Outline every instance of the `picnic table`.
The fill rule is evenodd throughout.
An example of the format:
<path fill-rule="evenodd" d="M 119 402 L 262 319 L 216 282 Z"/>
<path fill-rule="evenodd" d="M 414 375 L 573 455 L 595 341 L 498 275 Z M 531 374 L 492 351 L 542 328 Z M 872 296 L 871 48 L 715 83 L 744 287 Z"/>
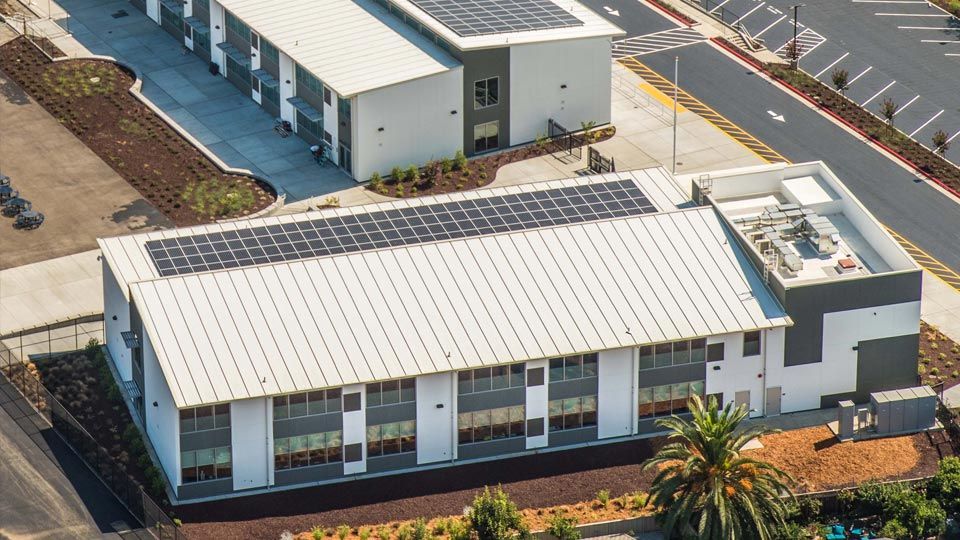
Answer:
<path fill-rule="evenodd" d="M 18 196 L 7 199 L 3 204 L 3 214 L 6 216 L 15 216 L 25 210 L 30 210 L 31 206 L 31 202 Z"/>
<path fill-rule="evenodd" d="M 0 203 L 5 203 L 6 201 L 19 195 L 20 194 L 9 185 L 0 185 Z"/>
<path fill-rule="evenodd" d="M 18 214 L 14 225 L 18 228 L 35 228 L 40 226 L 44 219 L 44 215 L 41 213 L 31 209 L 22 211 Z"/>

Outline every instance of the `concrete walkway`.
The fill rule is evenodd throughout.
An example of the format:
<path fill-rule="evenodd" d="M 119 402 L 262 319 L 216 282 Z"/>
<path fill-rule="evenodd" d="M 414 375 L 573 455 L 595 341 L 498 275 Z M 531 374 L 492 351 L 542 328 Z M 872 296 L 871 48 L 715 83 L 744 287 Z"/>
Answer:
<path fill-rule="evenodd" d="M 69 28 L 71 35 L 55 38 L 54 42 L 71 57 L 94 54 L 111 56 L 137 68 L 144 76 L 142 93 L 165 113 L 230 166 L 248 170 L 265 177 L 287 193 L 287 201 L 295 201 L 353 186 L 355 182 L 336 167 L 320 167 L 314 162 L 307 143 L 298 137 L 281 138 L 273 131 L 274 119 L 224 78 L 210 75 L 207 64 L 191 53 L 185 54 L 183 45 L 125 0 L 60 0 L 54 10 L 61 9 L 70 15 Z"/>

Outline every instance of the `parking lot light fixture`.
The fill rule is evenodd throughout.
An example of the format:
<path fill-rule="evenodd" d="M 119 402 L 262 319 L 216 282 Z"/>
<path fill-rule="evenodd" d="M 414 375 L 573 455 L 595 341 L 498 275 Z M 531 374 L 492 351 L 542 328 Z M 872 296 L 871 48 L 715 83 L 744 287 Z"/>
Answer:
<path fill-rule="evenodd" d="M 794 70 L 799 69 L 800 51 L 797 41 L 798 27 L 798 11 L 800 7 L 805 7 L 805 4 L 797 4 L 790 7 L 793 9 L 793 21 L 794 25 L 793 32 L 792 50 L 791 57 L 791 65 Z"/>

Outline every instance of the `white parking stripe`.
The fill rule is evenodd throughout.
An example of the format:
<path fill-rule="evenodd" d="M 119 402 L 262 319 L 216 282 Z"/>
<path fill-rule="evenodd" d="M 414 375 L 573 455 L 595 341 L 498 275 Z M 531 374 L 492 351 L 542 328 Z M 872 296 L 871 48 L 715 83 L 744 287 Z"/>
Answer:
<path fill-rule="evenodd" d="M 852 84 L 862 77 L 868 72 L 872 70 L 872 66 L 870 66 L 867 68 L 861 73 L 848 82 L 847 87 L 852 86 Z"/>
<path fill-rule="evenodd" d="M 942 109 L 926 122 L 919 127 L 907 136 L 911 138 L 916 134 L 932 122 L 944 112 Z"/>
<path fill-rule="evenodd" d="M 758 38 L 763 34 L 785 19 L 786 19 L 786 16 L 784 15 L 772 23 L 767 27 L 762 30 L 758 33 L 753 36 L 754 38 Z"/>
<path fill-rule="evenodd" d="M 896 27 L 899 29 L 922 30 L 928 30 L 949 31 L 953 31 L 953 28 L 945 27 L 933 27 L 911 26 L 900 26 Z"/>
<path fill-rule="evenodd" d="M 709 12 L 712 13 L 721 8 L 727 3 L 731 0 L 725 0 L 722 2 L 716 7 L 710 10 Z"/>
<path fill-rule="evenodd" d="M 896 83 L 896 81 L 892 81 L 892 82 L 875 94 L 870 98 L 861 104 L 861 107 L 864 107 L 870 102 L 892 86 Z"/>
<path fill-rule="evenodd" d="M 956 53 L 944 53 L 944 56 L 955 57 L 960 56 L 960 54 Z"/>
<path fill-rule="evenodd" d="M 739 23 L 740 22 L 751 14 L 760 9 L 764 4 L 764 2 L 762 2 L 754 8 L 749 11 L 744 15 L 737 19 L 733 24 Z"/>
<path fill-rule="evenodd" d="M 957 137 L 957 135 L 960 135 L 960 130 L 959 130 L 945 142 L 949 143 L 952 142 L 953 139 Z"/>
<path fill-rule="evenodd" d="M 931 43 L 944 44 L 955 43 L 960 44 L 960 40 L 941 40 L 921 39 L 923 40 L 919 40 L 923 43 Z"/>
<path fill-rule="evenodd" d="M 894 114 L 894 116 L 900 113 L 908 107 L 918 99 L 921 96 L 917 95 L 907 103 L 898 109 Z"/>
<path fill-rule="evenodd" d="M 891 4 L 927 4 L 927 0 L 852 0 L 853 3 L 868 3 Z"/>
<path fill-rule="evenodd" d="M 943 14 L 925 14 L 903 13 L 874 13 L 875 16 L 901 17 L 929 17 L 946 18 Z"/>
<path fill-rule="evenodd" d="M 818 78 L 824 73 L 847 57 L 851 53 L 847 52 L 842 55 L 842 56 L 826 67 L 814 76 L 814 78 Z"/>

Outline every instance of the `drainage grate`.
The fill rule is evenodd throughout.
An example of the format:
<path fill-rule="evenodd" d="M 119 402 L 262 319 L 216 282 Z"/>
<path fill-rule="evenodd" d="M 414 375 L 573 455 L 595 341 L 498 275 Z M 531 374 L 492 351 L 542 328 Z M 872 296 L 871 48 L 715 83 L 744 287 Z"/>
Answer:
<path fill-rule="evenodd" d="M 111 17 L 115 19 L 126 17 L 129 15 L 125 10 L 121 9 L 111 14 Z"/>

